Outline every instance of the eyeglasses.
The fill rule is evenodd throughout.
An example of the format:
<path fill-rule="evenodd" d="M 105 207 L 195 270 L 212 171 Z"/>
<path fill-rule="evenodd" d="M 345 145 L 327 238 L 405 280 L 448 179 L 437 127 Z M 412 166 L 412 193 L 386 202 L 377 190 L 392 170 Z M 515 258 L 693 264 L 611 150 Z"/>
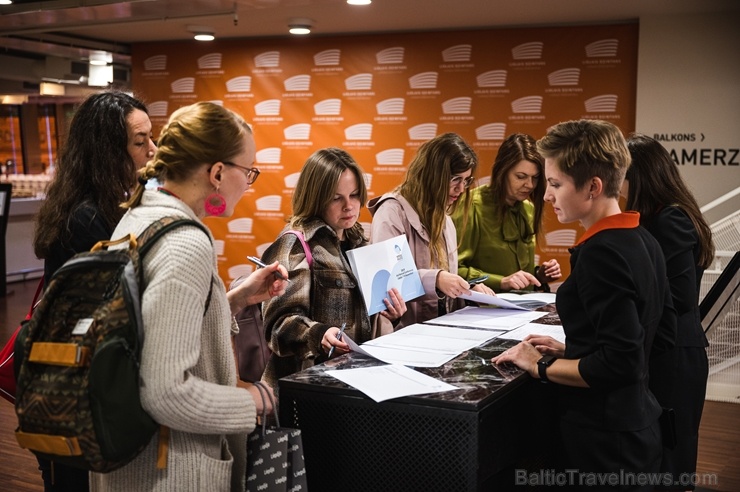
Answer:
<path fill-rule="evenodd" d="M 248 184 L 250 185 L 254 183 L 260 174 L 260 170 L 256 168 L 251 168 L 239 165 L 232 162 L 226 161 L 222 161 L 222 163 L 229 166 L 233 166 L 239 168 L 243 170 Z"/>
<path fill-rule="evenodd" d="M 453 176 L 450 181 L 450 187 L 457 187 L 462 183 L 465 189 L 469 188 L 472 185 L 476 178 L 472 176 L 465 178 L 461 176 Z"/>

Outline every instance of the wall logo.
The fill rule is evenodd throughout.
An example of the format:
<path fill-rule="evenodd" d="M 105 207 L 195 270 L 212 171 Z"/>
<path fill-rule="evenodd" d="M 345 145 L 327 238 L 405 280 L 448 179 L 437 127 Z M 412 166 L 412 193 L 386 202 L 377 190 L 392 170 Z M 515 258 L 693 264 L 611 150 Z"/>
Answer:
<path fill-rule="evenodd" d="M 476 128 L 475 132 L 477 140 L 503 140 L 505 136 L 506 128 L 506 123 L 490 123 Z"/>
<path fill-rule="evenodd" d="M 208 102 L 219 106 L 223 106 L 223 101 L 221 100 L 209 100 Z"/>
<path fill-rule="evenodd" d="M 503 87 L 506 85 L 507 77 L 507 70 L 491 70 L 478 75 L 476 78 L 477 85 L 481 88 L 492 87 Z"/>
<path fill-rule="evenodd" d="M 264 243 L 257 245 L 256 250 L 258 257 L 262 257 L 267 249 L 274 243 L 272 242 L 266 242 L 268 243 Z"/>
<path fill-rule="evenodd" d="M 346 128 L 344 132 L 346 140 L 371 140 L 373 127 L 371 123 L 359 123 Z"/>
<path fill-rule="evenodd" d="M 251 76 L 245 76 L 240 76 L 229 79 L 226 83 L 227 92 L 250 92 L 252 80 Z"/>
<path fill-rule="evenodd" d="M 254 105 L 255 113 L 258 116 L 278 116 L 280 113 L 281 103 L 281 99 L 271 99 L 263 101 Z"/>
<path fill-rule="evenodd" d="M 402 64 L 404 61 L 405 47 L 392 47 L 380 51 L 376 53 L 376 60 L 378 64 Z"/>
<path fill-rule="evenodd" d="M 548 76 L 548 81 L 550 86 L 574 86 L 579 84 L 580 74 L 580 68 L 565 68 L 550 73 Z"/>
<path fill-rule="evenodd" d="M 256 152 L 256 156 L 255 159 L 258 164 L 279 164 L 281 160 L 281 147 L 271 147 L 262 149 Z"/>
<path fill-rule="evenodd" d="M 171 91 L 174 93 L 193 93 L 195 86 L 195 77 L 185 77 L 176 80 L 171 83 Z"/>
<path fill-rule="evenodd" d="M 363 179 L 366 187 L 369 191 L 371 188 L 373 176 L 371 173 L 363 173 Z"/>
<path fill-rule="evenodd" d="M 412 89 L 437 89 L 438 72 L 432 71 L 427 72 L 422 72 L 415 75 L 409 77 L 409 87 Z"/>
<path fill-rule="evenodd" d="M 437 133 L 437 123 L 422 123 L 409 128 L 408 132 L 410 140 L 429 140 L 435 137 Z"/>
<path fill-rule="evenodd" d="M 315 104 L 314 105 L 314 110 L 315 114 L 319 116 L 323 116 L 340 115 L 341 111 L 341 100 L 338 98 L 332 98 L 330 99 L 326 99 Z"/>
<path fill-rule="evenodd" d="M 297 182 L 300 176 L 300 172 L 296 172 L 284 177 L 284 185 L 286 188 L 293 189 L 297 186 Z"/>
<path fill-rule="evenodd" d="M 341 50 L 337 49 L 330 49 L 318 53 L 314 55 L 314 62 L 316 66 L 335 66 L 339 65 L 341 56 Z"/>
<path fill-rule="evenodd" d="M 231 220 L 227 222 L 227 228 L 230 233 L 236 233 L 251 234 L 253 229 L 253 219 L 251 218 L 244 217 Z"/>
<path fill-rule="evenodd" d="M 227 272 L 230 280 L 233 280 L 241 277 L 250 275 L 253 270 L 253 266 L 248 264 L 238 264 L 230 267 Z"/>
<path fill-rule="evenodd" d="M 381 101 L 376 104 L 376 110 L 379 115 L 401 115 L 404 113 L 405 101 L 403 98 L 391 98 Z"/>
<path fill-rule="evenodd" d="M 442 103 L 442 110 L 444 114 L 470 114 L 472 102 L 472 97 L 462 96 L 464 97 L 459 97 L 450 99 Z"/>
<path fill-rule="evenodd" d="M 541 96 L 526 96 L 515 100 L 511 102 L 512 112 L 517 113 L 539 113 L 541 112 L 543 97 Z"/>
<path fill-rule="evenodd" d="M 144 60 L 144 71 L 159 71 L 166 70 L 167 62 L 167 55 L 154 55 Z"/>
<path fill-rule="evenodd" d="M 211 53 L 198 58 L 197 63 L 199 69 L 220 69 L 222 62 L 222 53 Z"/>
<path fill-rule="evenodd" d="M 393 148 L 391 149 L 387 149 L 376 154 L 376 165 L 395 166 L 402 166 L 404 161 L 404 148 Z"/>
<path fill-rule="evenodd" d="M 587 57 L 616 57 L 618 52 L 619 40 L 612 38 L 598 41 L 586 45 L 585 52 Z"/>
<path fill-rule="evenodd" d="M 255 206 L 258 211 L 280 211 L 282 199 L 281 195 L 267 195 L 255 200 Z"/>
<path fill-rule="evenodd" d="M 254 64 L 256 68 L 271 68 L 278 67 L 280 62 L 280 51 L 268 51 L 259 54 L 254 57 Z"/>
<path fill-rule="evenodd" d="M 286 91 L 306 91 L 310 90 L 311 79 L 310 75 L 296 75 L 289 78 L 284 81 L 284 86 Z"/>
<path fill-rule="evenodd" d="M 543 42 L 530 42 L 521 44 L 512 48 L 512 57 L 517 60 L 534 59 L 540 59 L 542 56 L 543 46 Z"/>
<path fill-rule="evenodd" d="M 586 112 L 590 113 L 607 112 L 616 112 L 618 97 L 616 94 L 606 94 L 604 95 L 596 96 L 586 100 L 584 104 Z"/>
<path fill-rule="evenodd" d="M 309 140 L 310 135 L 311 125 L 307 123 L 298 123 L 300 124 L 295 124 L 284 129 L 284 136 L 286 140 Z"/>
<path fill-rule="evenodd" d="M 577 232 L 575 229 L 562 229 L 545 234 L 545 243 L 550 246 L 569 247 L 573 246 L 575 244 Z"/>
<path fill-rule="evenodd" d="M 447 63 L 452 62 L 469 62 L 471 58 L 472 50 L 472 45 L 468 44 L 459 44 L 461 45 L 452 46 L 442 51 L 442 55 L 443 61 Z"/>
<path fill-rule="evenodd" d="M 346 90 L 371 90 L 372 88 L 373 75 L 370 73 L 361 73 L 349 77 L 345 79 L 345 86 Z"/>
<path fill-rule="evenodd" d="M 217 256 L 223 256 L 225 248 L 225 241 L 221 239 L 214 239 L 213 243 L 215 252 Z"/>
<path fill-rule="evenodd" d="M 168 101 L 156 101 L 147 105 L 147 107 L 150 117 L 164 117 L 168 116 Z"/>

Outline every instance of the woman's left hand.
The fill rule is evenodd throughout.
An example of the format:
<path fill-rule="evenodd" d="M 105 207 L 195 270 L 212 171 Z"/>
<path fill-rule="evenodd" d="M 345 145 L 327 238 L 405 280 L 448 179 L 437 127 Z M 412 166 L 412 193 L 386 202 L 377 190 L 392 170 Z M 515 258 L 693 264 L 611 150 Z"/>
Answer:
<path fill-rule="evenodd" d="M 495 292 L 490 288 L 482 283 L 474 285 L 470 290 L 474 290 L 483 294 L 494 296 L 495 296 Z"/>
<path fill-rule="evenodd" d="M 510 362 L 514 364 L 518 367 L 530 373 L 533 377 L 538 378 L 538 373 L 537 362 L 543 356 L 530 342 L 520 342 L 519 344 L 505 351 L 496 357 L 492 358 L 491 362 L 498 365 L 506 362 Z"/>
<path fill-rule="evenodd" d="M 556 259 L 552 259 L 542 263 L 538 271 L 538 276 L 547 283 L 551 282 L 560 278 L 562 275 L 559 263 Z"/>
<path fill-rule="evenodd" d="M 391 321 L 399 319 L 404 315 L 407 310 L 406 304 L 397 288 L 392 288 L 388 293 L 388 298 L 383 299 L 387 309 L 379 313 L 383 316 Z"/>

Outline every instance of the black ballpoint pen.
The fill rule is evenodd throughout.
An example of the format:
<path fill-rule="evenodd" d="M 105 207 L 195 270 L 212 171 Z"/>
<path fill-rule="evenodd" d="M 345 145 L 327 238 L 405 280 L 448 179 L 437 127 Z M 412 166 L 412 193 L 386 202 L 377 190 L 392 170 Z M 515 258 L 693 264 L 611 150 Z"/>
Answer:
<path fill-rule="evenodd" d="M 336 337 L 341 342 L 343 333 L 346 327 L 346 323 L 343 323 Z M 328 357 L 329 359 L 332 356 L 334 351 L 335 347 L 336 346 L 332 345 L 329 352 Z"/>
<path fill-rule="evenodd" d="M 265 268 L 269 265 L 264 264 L 259 258 L 252 256 L 247 256 L 247 259 L 252 262 L 256 264 L 258 267 Z M 276 278 L 280 280 L 284 280 L 290 283 L 290 279 L 283 276 L 280 272 L 276 271 L 272 273 Z"/>

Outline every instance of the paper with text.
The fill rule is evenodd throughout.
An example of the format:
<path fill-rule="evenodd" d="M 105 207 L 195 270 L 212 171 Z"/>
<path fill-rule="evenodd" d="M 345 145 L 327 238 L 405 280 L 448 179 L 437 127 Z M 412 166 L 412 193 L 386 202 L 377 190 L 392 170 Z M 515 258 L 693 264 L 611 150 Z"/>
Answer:
<path fill-rule="evenodd" d="M 481 293 L 471 289 L 468 293 L 462 294 L 458 296 L 459 298 L 479 303 L 479 304 L 490 305 L 508 309 L 521 310 L 530 310 L 528 308 L 517 305 L 500 297 Z"/>
<path fill-rule="evenodd" d="M 562 325 L 546 325 L 534 323 L 528 323 L 515 329 L 507 332 L 498 338 L 517 340 L 521 341 L 527 336 L 531 334 L 550 336 L 562 343 L 565 343 L 565 334 Z"/>
<path fill-rule="evenodd" d="M 468 306 L 464 308 L 434 319 L 424 322 L 429 324 L 479 328 L 489 330 L 511 330 L 546 315 L 546 312 L 525 311 L 519 310 Z"/>

